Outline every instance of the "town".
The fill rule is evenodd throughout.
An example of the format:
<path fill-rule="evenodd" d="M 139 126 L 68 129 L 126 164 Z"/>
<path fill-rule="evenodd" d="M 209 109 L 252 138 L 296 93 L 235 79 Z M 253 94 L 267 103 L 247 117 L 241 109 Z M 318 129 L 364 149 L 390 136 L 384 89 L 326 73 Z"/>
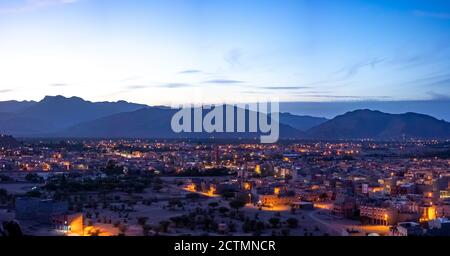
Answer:
<path fill-rule="evenodd" d="M 160 140 L 111 140 L 27 139 L 18 144 L 0 147 L 0 235 L 57 236 L 177 236 L 185 235 L 210 236 L 232 235 L 249 236 L 445 236 L 450 234 L 450 141 L 428 141 L 376 142 L 371 140 L 326 142 L 322 141 L 281 141 L 276 144 L 260 144 L 256 141 Z"/>

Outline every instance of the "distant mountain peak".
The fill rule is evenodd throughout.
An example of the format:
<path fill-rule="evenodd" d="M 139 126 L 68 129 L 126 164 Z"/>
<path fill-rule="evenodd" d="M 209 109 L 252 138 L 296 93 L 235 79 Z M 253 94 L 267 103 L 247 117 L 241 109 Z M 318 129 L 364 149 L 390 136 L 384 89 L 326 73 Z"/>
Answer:
<path fill-rule="evenodd" d="M 390 114 L 375 110 L 361 109 L 345 113 L 337 117 L 309 130 L 307 135 L 311 138 L 322 139 L 358 139 L 395 140 L 404 138 L 425 139 L 429 139 L 450 138 L 450 123 L 437 119 L 431 116 L 416 113 Z"/>
<path fill-rule="evenodd" d="M 348 112 L 343 115 L 350 114 L 387 114 L 378 110 L 366 109 L 356 109 L 358 110 L 350 111 Z"/>
<path fill-rule="evenodd" d="M 85 102 L 85 100 L 79 97 L 74 96 L 70 97 L 66 97 L 61 95 L 58 95 L 54 96 L 46 96 L 39 102 L 57 102 L 71 100 L 69 101 L 74 101 Z"/>
<path fill-rule="evenodd" d="M 87 101 L 79 97 L 67 97 L 60 95 L 54 96 L 46 96 L 40 101 L 21 108 L 13 113 L 5 113 L 0 115 L 0 132 L 11 134 L 17 136 L 26 136 L 44 133 L 54 132 L 79 123 L 96 119 L 123 112 L 133 111 L 141 108 L 146 105 L 121 102 L 120 103 L 112 102 L 99 102 L 99 103 Z"/>
<path fill-rule="evenodd" d="M 53 96 L 47 95 L 40 101 L 38 102 L 65 102 L 63 101 L 72 102 L 82 102 L 86 103 L 113 104 L 126 104 L 137 105 L 146 106 L 142 104 L 138 104 L 130 102 L 124 100 L 112 101 L 106 101 L 94 102 L 86 100 L 80 97 L 74 96 L 68 97 L 61 95 L 57 95 Z"/>
<path fill-rule="evenodd" d="M 65 99 L 67 98 L 61 95 L 51 96 L 48 95 L 44 97 L 40 102 L 45 101 L 55 100 L 60 99 Z"/>
<path fill-rule="evenodd" d="M 0 102 L 0 133 L 21 137 L 57 134 L 66 136 L 105 137 L 176 137 L 181 136 L 172 132 L 170 128 L 171 117 L 177 110 L 169 107 L 159 106 L 150 106 L 132 103 L 122 100 L 115 102 L 95 102 L 87 101 L 79 97 L 67 97 L 61 95 L 47 96 L 38 102 L 27 102 L 23 103 L 11 102 Z M 335 140 L 360 139 L 371 138 L 377 140 L 395 140 L 408 138 L 439 139 L 450 139 L 450 123 L 435 118 L 427 115 L 410 112 L 402 114 L 390 114 L 370 109 L 359 109 L 337 116 L 330 120 L 318 117 L 293 115 L 289 113 L 280 113 L 280 136 L 286 138 L 301 138 Z M 209 134 L 190 134 L 185 136 L 206 136 Z M 218 133 L 213 136 L 223 136 Z M 247 133 L 245 136 L 254 136 Z"/>

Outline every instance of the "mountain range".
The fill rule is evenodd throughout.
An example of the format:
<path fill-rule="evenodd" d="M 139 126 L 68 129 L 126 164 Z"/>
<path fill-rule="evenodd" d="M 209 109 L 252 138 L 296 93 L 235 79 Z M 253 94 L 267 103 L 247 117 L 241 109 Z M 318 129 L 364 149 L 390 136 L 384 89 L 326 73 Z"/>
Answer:
<path fill-rule="evenodd" d="M 260 135 L 257 133 L 173 133 L 170 124 L 172 117 L 178 110 L 165 107 L 155 107 L 123 101 L 113 102 L 90 102 L 77 97 L 48 96 L 38 102 L 30 101 L 10 101 L 0 102 L 0 133 L 12 135 L 18 137 L 73 137 L 96 138 L 240 138 L 253 138 Z M 364 109 L 345 113 L 330 120 L 319 117 L 293 115 L 289 113 L 280 113 L 280 138 L 293 139 L 312 139 L 335 140 L 358 139 L 393 140 L 414 138 L 421 139 L 450 139 L 450 123 L 426 115 L 414 113 L 396 114 L 390 114 L 372 110 Z M 246 115 L 250 114 L 246 110 Z M 248 127 L 248 122 L 244 125 Z M 204 116 L 207 112 L 203 111 Z"/>
<path fill-rule="evenodd" d="M 119 113 L 137 110 L 146 107 L 145 105 L 130 103 L 124 101 L 114 102 L 99 102 L 95 103 L 76 97 L 66 98 L 62 96 L 48 96 L 38 102 L 20 102 L 12 101 L 0 103 L 0 132 L 24 137 L 46 134 L 56 133 L 81 122 L 98 119 L 102 117 Z"/>
<path fill-rule="evenodd" d="M 14 148 L 20 146 L 20 144 L 16 139 L 11 136 L 4 135 L 0 135 L 0 148 Z"/>
<path fill-rule="evenodd" d="M 396 114 L 389 114 L 378 111 L 374 111 L 365 109 L 345 113 L 315 127 L 307 131 L 307 137 L 318 139 L 365 139 L 363 138 L 378 140 L 397 140 L 414 138 L 419 139 L 450 139 L 450 123 L 443 120 L 439 120 L 433 117 L 426 115 L 414 113 Z"/>

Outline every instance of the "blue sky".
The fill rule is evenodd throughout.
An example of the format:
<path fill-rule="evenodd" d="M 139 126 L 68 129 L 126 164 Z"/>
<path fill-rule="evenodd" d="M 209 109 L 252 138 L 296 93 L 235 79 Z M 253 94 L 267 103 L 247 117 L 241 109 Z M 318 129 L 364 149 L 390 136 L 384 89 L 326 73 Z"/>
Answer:
<path fill-rule="evenodd" d="M 47 95 L 79 96 L 92 101 L 125 100 L 153 105 L 194 102 L 202 103 L 244 101 L 275 97 L 283 101 L 356 101 L 441 100 L 450 98 L 450 1 L 387 0 L 383 1 L 331 0 L 153 0 L 1 0 L 0 6 L 0 100 L 38 100 Z"/>

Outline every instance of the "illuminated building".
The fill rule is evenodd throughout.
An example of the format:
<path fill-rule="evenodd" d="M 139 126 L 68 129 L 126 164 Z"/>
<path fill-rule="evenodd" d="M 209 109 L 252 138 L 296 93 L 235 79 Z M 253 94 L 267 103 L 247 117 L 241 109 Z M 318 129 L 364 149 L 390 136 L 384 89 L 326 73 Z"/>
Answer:
<path fill-rule="evenodd" d="M 191 183 L 193 184 L 189 184 L 186 186 L 186 190 L 193 192 L 197 191 L 196 190 L 196 184 Z"/>
<path fill-rule="evenodd" d="M 413 222 L 401 222 L 397 224 L 397 226 L 393 229 L 392 234 L 394 236 L 418 236 L 423 235 L 423 229 L 421 228 L 419 223 Z"/>
<path fill-rule="evenodd" d="M 65 169 L 65 170 L 69 171 L 71 167 L 71 163 L 67 161 L 65 161 L 61 163 Z"/>
<path fill-rule="evenodd" d="M 314 210 L 314 204 L 310 202 L 300 201 L 296 201 L 298 202 L 293 202 L 291 206 L 291 207 L 295 209 L 310 210 Z"/>
<path fill-rule="evenodd" d="M 363 222 L 367 221 L 371 224 L 378 225 L 393 225 L 397 222 L 398 214 L 398 210 L 394 208 L 388 207 L 381 207 L 377 206 L 363 205 L 365 206 L 360 206 L 360 216 Z"/>
<path fill-rule="evenodd" d="M 274 189 L 274 193 L 275 195 L 279 195 L 281 191 L 281 188 L 279 187 L 275 187 Z"/>
<path fill-rule="evenodd" d="M 432 205 L 425 205 L 420 207 L 421 215 L 420 220 L 421 222 L 428 221 L 436 219 L 436 206 Z"/>
<path fill-rule="evenodd" d="M 450 198 L 450 191 L 446 190 L 441 190 L 440 193 L 440 198 L 443 199 Z"/>
<path fill-rule="evenodd" d="M 281 191 L 280 187 L 275 187 L 273 191 L 272 192 L 260 193 L 258 196 L 258 203 L 263 206 L 270 207 L 274 207 L 286 205 L 291 205 L 296 201 L 298 201 L 298 199 L 293 191 L 284 191 L 286 190 Z"/>
<path fill-rule="evenodd" d="M 243 185 L 243 189 L 246 190 L 251 190 L 252 186 L 250 182 L 244 182 Z"/>
<path fill-rule="evenodd" d="M 211 196 L 215 195 L 217 191 L 216 186 L 214 184 L 210 184 L 209 190 L 207 192 L 208 195 Z"/>
<path fill-rule="evenodd" d="M 347 197 L 343 196 L 342 197 L 338 197 L 333 204 L 332 209 L 332 214 L 336 216 L 349 218 L 353 216 L 355 211 L 355 201 L 351 197 Z"/>
<path fill-rule="evenodd" d="M 268 207 L 274 207 L 282 205 L 290 205 L 294 202 L 295 202 L 297 198 L 294 196 L 280 195 L 282 196 L 278 195 L 270 194 L 272 195 L 259 195 L 259 201 L 260 205 Z"/>
<path fill-rule="evenodd" d="M 43 163 L 42 166 L 42 170 L 45 171 L 50 171 L 51 169 L 51 168 L 50 164 L 46 163 Z"/>
<path fill-rule="evenodd" d="M 56 230 L 62 232 L 66 234 L 73 234 L 81 236 L 85 235 L 84 234 L 83 214 L 81 213 L 75 213 L 77 214 L 65 215 L 57 215 L 52 218 L 52 221 L 54 226 Z"/>
<path fill-rule="evenodd" d="M 261 173 L 261 166 L 260 165 L 256 165 L 255 168 L 255 173 L 259 175 L 261 175 L 262 171 Z"/>

